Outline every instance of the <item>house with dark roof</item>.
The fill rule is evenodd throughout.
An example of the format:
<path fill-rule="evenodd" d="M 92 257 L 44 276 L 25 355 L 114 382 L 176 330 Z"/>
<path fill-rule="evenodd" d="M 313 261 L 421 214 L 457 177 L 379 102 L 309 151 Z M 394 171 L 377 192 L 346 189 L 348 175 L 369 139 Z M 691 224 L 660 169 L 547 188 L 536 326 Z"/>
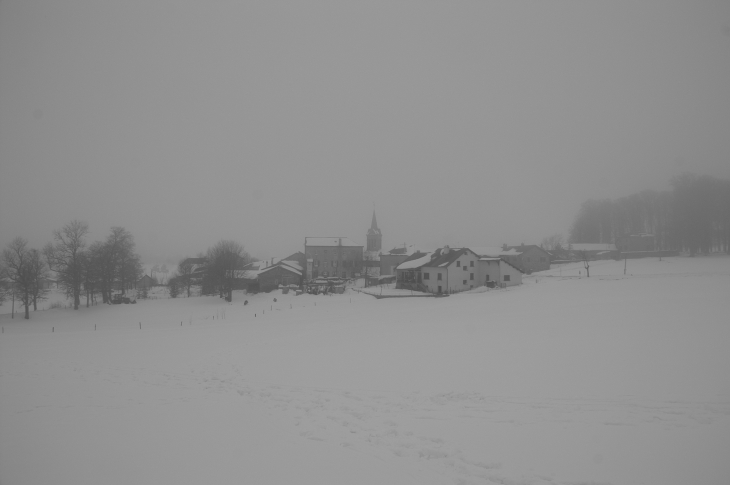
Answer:
<path fill-rule="evenodd" d="M 551 256 L 548 252 L 537 245 L 528 245 L 522 244 L 518 246 L 503 246 L 504 251 L 512 251 L 517 254 L 502 257 L 516 266 L 525 273 L 530 274 L 536 271 L 541 271 L 550 269 Z"/>
<path fill-rule="evenodd" d="M 414 245 L 410 245 L 406 246 L 404 243 L 404 246 L 391 249 L 390 251 L 381 253 L 380 256 L 380 276 L 395 275 L 395 268 L 414 254 L 420 250 Z"/>
<path fill-rule="evenodd" d="M 270 258 L 263 260 L 252 262 L 246 265 L 241 269 L 235 271 L 234 275 L 237 282 L 236 286 L 252 292 L 257 291 L 270 291 L 279 287 L 279 285 L 293 285 L 302 286 L 304 278 L 304 269 L 306 266 L 306 260 L 303 252 L 297 252 L 284 258 Z"/>

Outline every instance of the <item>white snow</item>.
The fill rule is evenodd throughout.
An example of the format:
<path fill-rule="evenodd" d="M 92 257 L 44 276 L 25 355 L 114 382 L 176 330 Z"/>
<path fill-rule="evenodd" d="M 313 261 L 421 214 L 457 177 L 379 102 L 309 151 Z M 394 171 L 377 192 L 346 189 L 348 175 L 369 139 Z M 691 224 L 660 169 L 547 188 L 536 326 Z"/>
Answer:
<path fill-rule="evenodd" d="M 0 315 L 0 479 L 1 484 L 198 484 L 202 483 L 303 484 L 711 484 L 730 483 L 730 297 L 730 257 L 630 259 L 624 276 L 624 261 L 592 262 L 588 279 L 581 262 L 524 277 L 524 285 L 503 289 L 467 292 L 444 298 L 376 298 L 351 291 L 341 295 L 235 294 L 231 305 L 216 297 L 150 300 L 124 305 L 33 312 L 31 321 Z"/>
<path fill-rule="evenodd" d="M 431 255 L 434 253 L 426 253 L 423 257 L 408 261 L 406 261 L 397 266 L 396 269 L 397 270 L 413 269 L 418 268 L 431 261 Z"/>

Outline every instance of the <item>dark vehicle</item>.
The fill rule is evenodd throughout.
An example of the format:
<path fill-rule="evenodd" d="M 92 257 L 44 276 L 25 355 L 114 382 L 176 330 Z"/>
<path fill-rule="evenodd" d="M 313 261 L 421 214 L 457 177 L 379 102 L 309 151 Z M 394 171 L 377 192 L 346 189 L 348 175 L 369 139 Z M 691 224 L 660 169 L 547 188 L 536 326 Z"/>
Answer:
<path fill-rule="evenodd" d="M 129 298 L 120 294 L 117 294 L 112 296 L 111 304 L 121 304 L 123 303 L 126 304 L 136 304 L 136 300 L 132 300 Z"/>

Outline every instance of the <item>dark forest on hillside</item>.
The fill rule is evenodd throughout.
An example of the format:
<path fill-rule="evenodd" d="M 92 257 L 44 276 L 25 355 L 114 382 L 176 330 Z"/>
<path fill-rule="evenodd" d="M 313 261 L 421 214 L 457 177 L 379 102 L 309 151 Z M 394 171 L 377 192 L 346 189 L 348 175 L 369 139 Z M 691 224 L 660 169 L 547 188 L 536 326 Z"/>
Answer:
<path fill-rule="evenodd" d="M 613 243 L 619 237 L 630 234 L 649 233 L 654 234 L 657 249 L 688 251 L 692 254 L 719 251 L 730 252 L 730 180 L 685 173 L 672 179 L 672 189 L 665 191 L 646 190 L 623 198 L 598 200 L 590 199 L 583 203 L 571 228 L 570 241 L 574 243 Z"/>

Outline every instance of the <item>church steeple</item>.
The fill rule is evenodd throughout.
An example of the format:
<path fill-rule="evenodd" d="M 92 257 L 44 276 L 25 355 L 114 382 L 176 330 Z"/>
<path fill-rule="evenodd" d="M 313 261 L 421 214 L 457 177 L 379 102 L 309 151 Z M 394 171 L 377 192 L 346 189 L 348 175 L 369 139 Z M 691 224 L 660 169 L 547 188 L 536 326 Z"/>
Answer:
<path fill-rule="evenodd" d="M 373 211 L 371 226 L 370 231 L 369 229 L 368 234 L 380 234 L 380 231 L 377 225 L 377 223 L 375 211 Z"/>
<path fill-rule="evenodd" d="M 367 233 L 367 244 L 366 251 L 380 251 L 382 247 L 382 235 L 380 230 L 377 225 L 375 211 L 373 211 L 371 226 Z"/>

